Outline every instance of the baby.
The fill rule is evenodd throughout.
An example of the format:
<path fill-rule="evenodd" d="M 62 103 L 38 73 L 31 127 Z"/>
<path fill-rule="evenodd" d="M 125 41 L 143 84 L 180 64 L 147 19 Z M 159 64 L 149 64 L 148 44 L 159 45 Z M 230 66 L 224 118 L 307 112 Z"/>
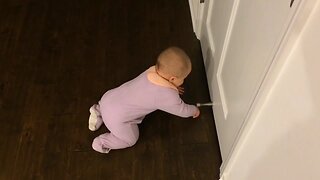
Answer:
<path fill-rule="evenodd" d="M 95 151 L 102 153 L 107 153 L 112 149 L 120 149 L 133 146 L 137 142 L 139 135 L 139 130 L 137 124 L 140 124 L 146 115 L 158 109 L 181 117 L 191 117 L 196 118 L 201 114 L 197 106 L 185 104 L 182 100 L 179 95 L 183 93 L 183 89 L 180 87 L 183 83 L 185 78 L 188 76 L 192 69 L 190 60 L 186 53 L 181 49 L 177 47 L 170 47 L 159 54 L 155 67 L 154 65 L 134 79 L 114 89 L 107 91 L 102 97 L 98 104 L 93 105 L 90 109 L 89 128 L 92 132 L 96 130 L 103 124 L 109 129 L 110 133 L 104 133 L 94 139 L 92 146 Z"/>

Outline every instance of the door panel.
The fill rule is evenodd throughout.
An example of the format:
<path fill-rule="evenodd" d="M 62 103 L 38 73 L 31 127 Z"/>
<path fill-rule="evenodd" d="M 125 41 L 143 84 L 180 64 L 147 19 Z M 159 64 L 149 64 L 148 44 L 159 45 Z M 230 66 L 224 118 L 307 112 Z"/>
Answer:
<path fill-rule="evenodd" d="M 215 67 L 205 67 L 213 72 L 207 72 L 209 83 L 212 98 L 217 105 L 213 107 L 221 151 L 223 160 L 227 158 L 234 142 L 258 91 L 264 77 L 273 59 L 273 57 L 284 34 L 288 23 L 292 15 L 290 8 L 290 0 L 261 0 L 257 1 L 249 0 L 230 0 L 226 1 L 220 0 L 210 2 L 213 8 L 209 8 L 207 20 L 206 34 L 202 37 L 201 42 L 209 41 L 208 47 L 203 54 L 210 50 L 211 56 L 205 57 L 206 64 Z"/>

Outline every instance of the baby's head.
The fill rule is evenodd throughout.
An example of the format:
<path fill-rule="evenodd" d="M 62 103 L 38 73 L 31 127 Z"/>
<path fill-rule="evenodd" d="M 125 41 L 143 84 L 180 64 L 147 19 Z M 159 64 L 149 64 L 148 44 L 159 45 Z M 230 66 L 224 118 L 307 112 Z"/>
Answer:
<path fill-rule="evenodd" d="M 181 49 L 177 47 L 169 47 L 159 54 L 156 65 L 156 70 L 158 74 L 173 84 L 177 87 L 183 84 L 184 80 L 189 74 L 190 73 L 192 68 L 190 59 L 186 53 Z"/>

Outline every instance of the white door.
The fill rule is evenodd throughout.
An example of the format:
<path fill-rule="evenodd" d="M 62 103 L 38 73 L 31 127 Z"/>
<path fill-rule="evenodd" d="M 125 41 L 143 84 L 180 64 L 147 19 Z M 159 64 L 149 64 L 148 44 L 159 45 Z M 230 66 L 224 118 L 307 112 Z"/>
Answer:
<path fill-rule="evenodd" d="M 204 5 L 203 7 L 204 0 L 189 0 L 189 5 L 191 14 L 193 29 L 198 39 L 200 38 L 201 29 L 202 19 L 202 13 Z"/>
<path fill-rule="evenodd" d="M 301 1 L 283 0 L 216 0 L 210 1 L 204 9 L 205 20 L 200 39 L 202 47 L 207 74 L 211 97 L 216 104 L 213 108 L 223 162 L 225 161 L 231 151 L 243 123 L 244 122 L 260 86 L 277 50 L 280 42 L 285 33 L 290 20 L 293 15 L 294 7 Z"/>

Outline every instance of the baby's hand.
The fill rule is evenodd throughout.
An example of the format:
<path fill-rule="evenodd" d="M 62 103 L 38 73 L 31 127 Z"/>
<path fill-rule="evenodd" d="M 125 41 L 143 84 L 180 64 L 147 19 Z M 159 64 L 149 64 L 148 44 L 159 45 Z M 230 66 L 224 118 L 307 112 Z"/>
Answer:
<path fill-rule="evenodd" d="M 179 93 L 181 96 L 184 92 L 184 87 L 180 86 L 178 87 L 177 88 Z"/>
<path fill-rule="evenodd" d="M 196 112 L 193 116 L 193 118 L 197 118 L 200 114 L 200 109 L 199 111 L 198 107 Z"/>

